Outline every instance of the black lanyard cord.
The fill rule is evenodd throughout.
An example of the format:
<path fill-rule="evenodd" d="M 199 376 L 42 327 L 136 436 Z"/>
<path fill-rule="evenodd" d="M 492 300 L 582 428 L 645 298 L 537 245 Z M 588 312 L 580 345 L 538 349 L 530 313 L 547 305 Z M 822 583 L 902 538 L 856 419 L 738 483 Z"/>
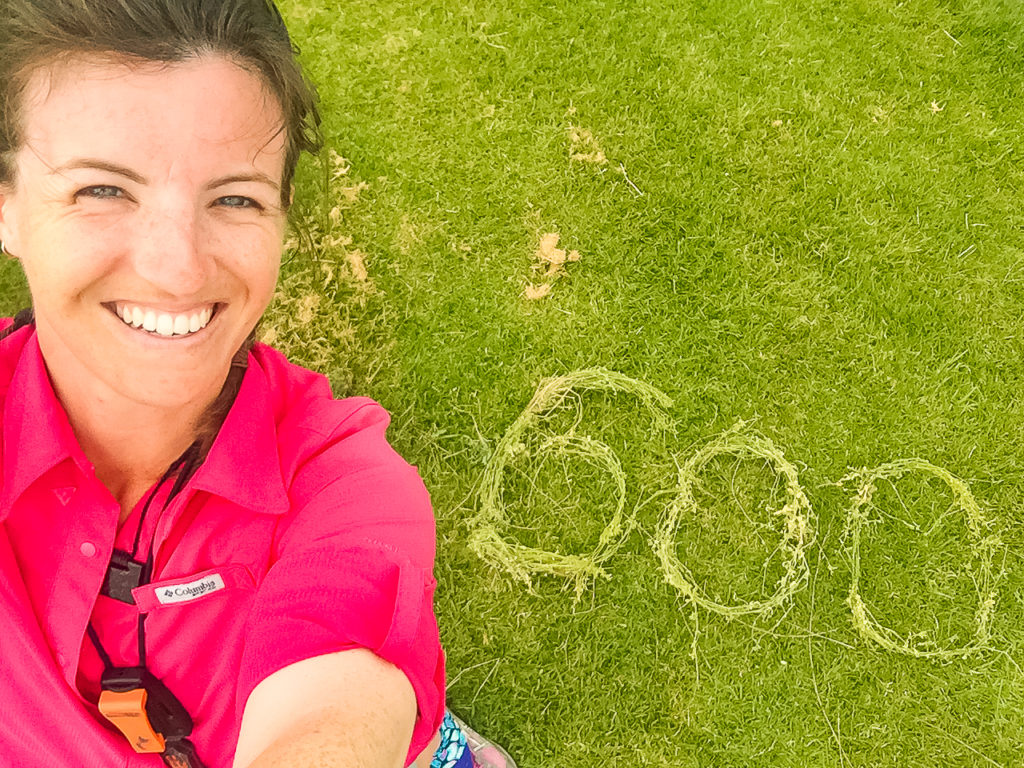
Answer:
<path fill-rule="evenodd" d="M 111 659 L 104 649 L 91 623 L 87 625 L 87 632 L 103 663 L 105 669 L 110 669 L 114 667 Z"/>
<path fill-rule="evenodd" d="M 147 669 L 145 623 L 148 613 L 139 611 L 137 624 L 138 663 L 136 667 L 116 667 L 104 648 L 91 621 L 87 626 L 87 633 L 104 666 L 101 682 L 102 691 L 98 705 L 102 714 L 123 732 L 137 750 L 149 738 L 121 722 L 128 720 L 137 724 L 139 718 L 164 741 L 160 749 L 164 764 L 173 768 L 205 768 L 190 738 L 194 722 L 185 708 L 164 683 Z M 142 509 L 135 539 L 132 562 L 137 554 L 143 526 L 151 504 L 160 489 L 174 473 L 178 473 L 161 510 L 163 514 L 201 464 L 202 457 L 198 442 L 192 445 L 168 469 L 147 497 Z M 104 709 L 104 696 L 115 696 L 140 689 L 144 692 L 142 699 L 144 710 L 126 713 L 107 700 L 108 709 Z M 138 574 L 140 586 L 151 582 L 154 566 L 157 521 L 152 534 L 146 560 Z M 140 743 L 136 737 L 145 737 Z"/>
<path fill-rule="evenodd" d="M 151 505 L 160 488 L 177 472 L 175 481 L 163 505 L 161 514 L 180 492 L 198 467 L 199 461 L 198 443 L 193 443 L 179 458 L 175 460 L 149 493 L 143 505 L 136 531 L 132 553 L 133 560 L 137 555 L 143 527 Z M 145 621 L 148 613 L 140 612 L 138 619 L 138 666 L 146 667 Z M 146 561 L 141 572 L 139 586 L 150 583 L 154 564 L 154 552 L 156 532 L 154 528 Z M 114 668 L 111 658 L 104 649 L 95 630 L 90 622 L 87 627 L 88 634 L 102 661 L 106 671 Z"/>
<path fill-rule="evenodd" d="M 164 504 L 164 509 L 176 497 L 195 470 L 195 457 L 198 452 L 196 443 L 192 443 L 187 450 L 173 462 L 150 492 L 145 502 L 138 522 L 132 550 L 132 558 L 137 556 L 145 519 L 152 501 L 160 489 L 173 474 L 177 473 L 176 480 Z M 150 544 L 151 553 L 155 537 L 155 529 Z"/>
<path fill-rule="evenodd" d="M 140 612 L 138 618 L 138 626 L 137 635 L 139 666 L 144 668 L 146 665 L 145 621 L 148 613 L 144 612 Z M 142 584 L 148 584 L 151 578 L 153 566 L 153 552 L 151 547 L 142 574 Z"/>
<path fill-rule="evenodd" d="M 137 556 L 144 522 L 151 503 L 168 476 L 166 472 L 158 483 L 152 488 L 143 506 L 138 523 L 131 554 L 133 559 Z M 168 472 L 172 471 L 169 468 Z"/>

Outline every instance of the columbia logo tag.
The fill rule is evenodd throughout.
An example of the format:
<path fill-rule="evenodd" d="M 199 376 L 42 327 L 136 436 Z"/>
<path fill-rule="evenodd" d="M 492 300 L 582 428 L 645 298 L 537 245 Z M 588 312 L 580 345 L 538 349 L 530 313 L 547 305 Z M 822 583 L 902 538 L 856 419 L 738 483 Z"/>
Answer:
<path fill-rule="evenodd" d="M 162 604 L 171 604 L 191 601 L 225 588 L 225 583 L 220 574 L 212 574 L 192 582 L 157 588 L 155 592 L 158 602 Z"/>

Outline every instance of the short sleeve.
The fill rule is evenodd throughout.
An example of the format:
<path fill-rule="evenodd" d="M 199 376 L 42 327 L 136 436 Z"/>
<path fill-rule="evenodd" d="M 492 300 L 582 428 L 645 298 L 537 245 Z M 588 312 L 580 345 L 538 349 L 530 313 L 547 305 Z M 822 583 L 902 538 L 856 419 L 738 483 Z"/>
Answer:
<path fill-rule="evenodd" d="M 300 660 L 356 648 L 367 648 L 403 671 L 416 694 L 418 713 L 406 764 L 424 750 L 439 726 L 444 712 L 444 659 L 432 602 L 436 585 L 432 572 L 435 540 L 434 522 L 428 494 L 415 470 L 402 460 L 383 439 L 388 417 L 382 408 L 370 402 L 336 428 L 296 471 L 291 494 L 294 507 L 280 527 L 272 563 L 260 585 L 247 624 L 237 692 L 239 714 L 254 687 L 269 675 Z"/>

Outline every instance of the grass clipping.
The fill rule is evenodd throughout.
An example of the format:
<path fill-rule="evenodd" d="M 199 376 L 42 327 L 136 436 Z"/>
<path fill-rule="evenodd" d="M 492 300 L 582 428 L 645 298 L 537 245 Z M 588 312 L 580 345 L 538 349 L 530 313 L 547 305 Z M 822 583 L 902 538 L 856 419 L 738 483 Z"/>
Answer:
<path fill-rule="evenodd" d="M 502 500 L 506 467 L 510 460 L 528 450 L 523 437 L 549 414 L 582 391 L 609 391 L 636 395 L 653 413 L 659 427 L 668 428 L 671 424 L 666 411 L 673 404 L 668 396 L 649 384 L 603 368 L 590 368 L 543 380 L 525 409 L 502 436 L 482 475 L 477 513 L 470 521 L 469 547 L 484 561 L 532 588 L 532 577 L 540 573 L 568 579 L 579 598 L 590 582 L 598 577 L 609 578 L 602 565 L 617 549 L 632 527 L 625 519 L 626 475 L 614 451 L 607 445 L 589 437 L 569 433 L 544 439 L 536 450 L 539 455 L 568 454 L 604 467 L 613 479 L 616 491 L 615 512 L 601 534 L 594 550 L 588 554 L 564 554 L 525 546 L 505 537 L 508 521 Z"/>
<path fill-rule="evenodd" d="M 889 651 L 914 657 L 947 660 L 971 656 L 987 648 L 990 637 L 990 626 L 996 603 L 996 591 L 993 584 L 993 558 L 1000 544 L 998 537 L 987 533 L 988 524 L 966 483 L 945 470 L 919 458 L 911 458 L 886 463 L 875 468 L 855 470 L 842 478 L 839 483 L 857 482 L 858 486 L 847 520 L 848 555 L 852 570 L 851 584 L 847 601 L 851 610 L 854 627 L 863 638 Z M 921 632 L 907 638 L 879 624 L 872 616 L 860 594 L 861 534 L 872 506 L 872 498 L 879 480 L 895 481 L 909 472 L 922 472 L 940 479 L 949 487 L 957 507 L 964 513 L 968 530 L 972 536 L 971 548 L 980 565 L 974 580 L 978 598 L 973 639 L 960 646 L 940 646 L 938 642 Z"/>
<path fill-rule="evenodd" d="M 535 263 L 533 267 L 534 272 L 543 272 L 540 279 L 547 282 L 529 283 L 524 290 L 525 297 L 529 300 L 538 300 L 550 295 L 554 281 L 565 274 L 565 265 L 569 262 L 578 262 L 581 257 L 579 251 L 562 249 L 557 247 L 560 237 L 559 233 L 547 233 L 542 235 L 537 249 L 534 255 Z"/>
<path fill-rule="evenodd" d="M 780 608 L 807 584 L 809 571 L 805 553 L 813 540 L 812 507 L 799 481 L 797 469 L 767 437 L 749 429 L 746 422 L 740 422 L 704 446 L 681 466 L 678 473 L 677 494 L 666 510 L 652 542 L 652 547 L 661 564 L 666 580 L 695 605 L 729 618 L 752 614 L 766 614 Z M 786 501 L 775 513 L 785 524 L 779 548 L 783 555 L 783 570 L 773 594 L 765 599 L 730 605 L 716 602 L 702 590 L 689 570 L 678 558 L 675 551 L 675 539 L 680 520 L 685 515 L 696 515 L 699 511 L 693 491 L 704 468 L 715 458 L 724 455 L 763 459 L 786 483 Z"/>

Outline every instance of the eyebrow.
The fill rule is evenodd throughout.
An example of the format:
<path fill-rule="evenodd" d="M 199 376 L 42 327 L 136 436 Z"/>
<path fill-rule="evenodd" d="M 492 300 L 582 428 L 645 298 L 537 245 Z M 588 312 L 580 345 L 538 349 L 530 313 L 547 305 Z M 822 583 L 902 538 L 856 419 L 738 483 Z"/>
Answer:
<path fill-rule="evenodd" d="M 101 170 L 125 177 L 134 182 L 145 185 L 149 182 L 145 177 L 129 168 L 103 160 L 88 158 L 81 158 L 72 160 L 52 170 L 50 175 L 57 175 L 69 170 L 84 169 Z M 262 172 L 255 172 L 234 174 L 218 178 L 206 185 L 206 188 L 211 190 L 228 184 L 242 182 L 254 182 L 268 185 L 276 191 L 280 191 L 280 183 Z"/>
<path fill-rule="evenodd" d="M 248 173 L 235 174 L 219 178 L 213 181 L 207 185 L 207 189 L 212 189 L 232 183 L 243 182 L 253 182 L 265 184 L 271 187 L 276 191 L 280 191 L 280 183 L 263 173 L 258 171 Z"/>
<path fill-rule="evenodd" d="M 51 170 L 51 175 L 59 175 L 68 170 L 83 169 L 93 169 L 106 171 L 114 174 L 123 176 L 137 183 L 146 184 L 147 180 L 140 174 L 128 168 L 104 160 L 88 158 L 81 158 L 72 160 Z"/>

